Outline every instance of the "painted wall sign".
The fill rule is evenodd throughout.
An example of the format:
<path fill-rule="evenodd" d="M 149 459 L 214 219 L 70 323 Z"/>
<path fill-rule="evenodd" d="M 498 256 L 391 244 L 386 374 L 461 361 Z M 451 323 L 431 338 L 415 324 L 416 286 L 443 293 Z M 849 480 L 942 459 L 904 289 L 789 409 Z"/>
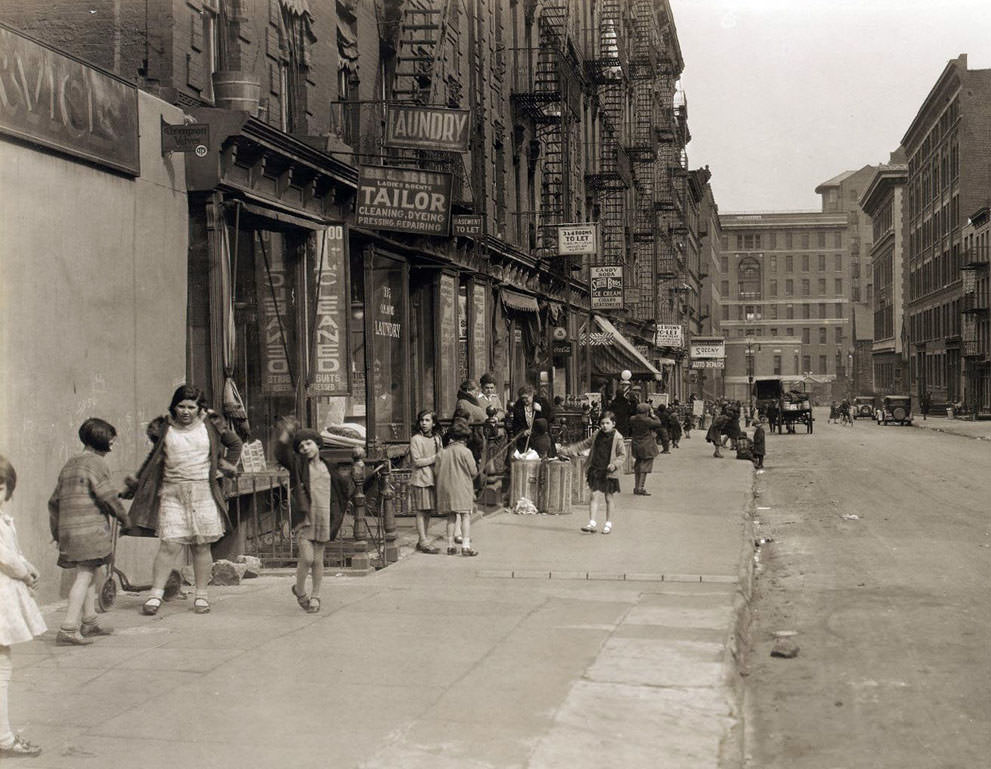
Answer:
<path fill-rule="evenodd" d="M 256 258 L 257 284 L 259 288 L 259 308 L 258 317 L 261 348 L 260 357 L 262 379 L 261 384 L 262 393 L 271 395 L 292 393 L 293 386 L 283 339 L 283 330 L 288 335 L 289 318 L 287 314 L 290 303 L 289 269 L 285 263 L 281 248 L 273 248 L 271 244 L 267 246 L 269 258 L 268 271 L 260 254 Z M 267 287 L 270 278 L 271 288 Z"/>
<path fill-rule="evenodd" d="M 484 215 L 478 214 L 473 215 L 458 215 L 452 216 L 452 235 L 468 237 L 479 237 L 484 235 Z"/>
<path fill-rule="evenodd" d="M 436 368 L 438 374 L 437 391 L 439 415 L 446 418 L 453 414 L 458 386 L 457 377 L 458 337 L 457 302 L 457 286 L 455 276 L 443 272 L 439 277 L 438 289 L 439 299 L 439 364 Z"/>
<path fill-rule="evenodd" d="M 487 302 L 488 288 L 485 283 L 475 283 L 473 287 L 473 350 L 474 378 L 478 378 L 488 370 L 488 346 L 487 342 L 488 312 Z"/>
<path fill-rule="evenodd" d="M 720 359 L 725 358 L 725 340 L 721 337 L 696 337 L 691 340 L 689 347 L 690 357 L 693 359 Z"/>
<path fill-rule="evenodd" d="M 424 106 L 391 104 L 386 106 L 385 145 L 395 147 L 405 147 L 436 151 L 467 152 L 470 134 L 470 111 Z"/>
<path fill-rule="evenodd" d="M 683 346 L 683 330 L 681 325 L 658 325 L 656 329 L 655 340 L 655 345 L 659 347 L 672 347 L 679 348 Z"/>
<path fill-rule="evenodd" d="M 590 266 L 590 291 L 591 309 L 623 309 L 623 267 L 619 265 Z"/>
<path fill-rule="evenodd" d="M 138 135 L 138 94 L 135 86 L 0 25 L 0 132 L 136 176 L 140 174 Z"/>
<path fill-rule="evenodd" d="M 359 182 L 356 206 L 356 226 L 417 233 L 428 235 L 448 235 L 450 231 L 450 220 L 452 177 L 448 174 L 390 167 L 359 166 Z"/>
<path fill-rule="evenodd" d="M 163 118 L 161 122 L 161 133 L 162 153 L 173 152 L 178 152 L 182 153 L 193 152 L 200 156 L 205 155 L 208 150 L 210 138 L 210 125 L 205 123 L 194 123 L 178 125 L 169 125 Z"/>
<path fill-rule="evenodd" d="M 597 251 L 597 232 L 598 228 L 596 224 L 567 224 L 558 227 L 558 255 L 594 255 Z"/>
<path fill-rule="evenodd" d="M 348 293 L 346 267 L 348 260 L 346 250 L 347 237 L 344 225 L 332 225 L 323 230 L 322 237 L 318 236 L 314 269 L 314 280 L 318 286 L 313 329 L 314 344 L 311 377 L 311 393 L 324 395 L 345 395 L 349 393 L 347 336 L 348 310 Z"/>

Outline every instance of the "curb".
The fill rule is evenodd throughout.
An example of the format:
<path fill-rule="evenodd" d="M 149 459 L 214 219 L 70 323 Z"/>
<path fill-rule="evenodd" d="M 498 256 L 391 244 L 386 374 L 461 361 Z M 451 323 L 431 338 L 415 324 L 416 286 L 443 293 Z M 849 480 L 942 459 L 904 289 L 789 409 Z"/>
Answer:
<path fill-rule="evenodd" d="M 754 581 L 754 518 L 756 511 L 758 476 L 754 470 L 748 497 L 743 510 L 744 534 L 738 565 L 738 584 L 733 603 L 734 620 L 728 632 L 724 662 L 731 712 L 735 719 L 734 725 L 720 746 L 718 764 L 721 769 L 734 769 L 746 766 L 747 732 L 747 687 L 744 678 L 747 673 L 747 661 L 751 640 L 750 635 Z"/>
<path fill-rule="evenodd" d="M 991 440 L 991 434 L 987 435 L 971 435 L 950 429 L 920 424 L 913 420 L 911 426 L 918 429 L 921 429 L 974 440 L 982 440 L 986 441 Z"/>

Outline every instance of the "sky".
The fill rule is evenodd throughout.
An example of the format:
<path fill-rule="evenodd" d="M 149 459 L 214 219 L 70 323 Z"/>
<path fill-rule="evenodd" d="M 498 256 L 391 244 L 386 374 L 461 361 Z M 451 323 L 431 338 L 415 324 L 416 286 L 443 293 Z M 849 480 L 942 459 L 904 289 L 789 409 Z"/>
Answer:
<path fill-rule="evenodd" d="M 821 204 L 814 187 L 840 173 L 888 161 L 948 61 L 966 52 L 969 69 L 991 68 L 991 0 L 670 0 L 684 62 L 681 84 L 687 98 L 690 167 L 710 166 L 714 196 L 721 213 L 747 211 L 820 210 Z"/>

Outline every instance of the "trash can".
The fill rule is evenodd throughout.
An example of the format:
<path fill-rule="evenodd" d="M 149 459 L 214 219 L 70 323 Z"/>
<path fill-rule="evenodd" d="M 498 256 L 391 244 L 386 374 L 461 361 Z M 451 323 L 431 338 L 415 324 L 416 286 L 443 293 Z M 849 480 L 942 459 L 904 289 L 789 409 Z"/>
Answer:
<path fill-rule="evenodd" d="M 510 508 L 514 508 L 520 498 L 526 497 L 539 508 L 539 492 L 542 461 L 538 459 L 513 459 L 511 462 L 509 504 Z"/>
<path fill-rule="evenodd" d="M 546 514 L 559 515 L 571 513 L 573 474 L 573 465 L 570 461 L 550 459 L 543 462 L 542 472 L 543 477 L 540 483 L 539 498 L 536 505 L 539 511 Z"/>
<path fill-rule="evenodd" d="M 588 486 L 586 479 L 586 473 L 590 456 L 575 456 L 572 461 L 572 494 L 571 499 L 572 505 L 586 505 L 590 503 L 591 497 L 591 491 Z"/>
<path fill-rule="evenodd" d="M 634 474 L 634 463 L 635 461 L 632 452 L 632 439 L 628 438 L 624 438 L 625 451 L 625 455 L 623 469 L 623 473 L 628 475 L 630 474 Z"/>

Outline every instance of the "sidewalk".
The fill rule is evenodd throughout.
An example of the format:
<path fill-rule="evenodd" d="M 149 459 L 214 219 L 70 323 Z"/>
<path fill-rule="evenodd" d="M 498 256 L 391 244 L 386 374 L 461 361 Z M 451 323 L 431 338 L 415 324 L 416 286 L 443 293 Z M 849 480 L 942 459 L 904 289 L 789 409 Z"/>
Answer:
<path fill-rule="evenodd" d="M 981 440 L 991 441 L 991 420 L 950 419 L 944 416 L 930 416 L 925 420 L 919 415 L 914 413 L 912 424 L 915 427 Z"/>
<path fill-rule="evenodd" d="M 254 769 L 325 767 L 459 769 L 470 767 L 537 769 L 615 766 L 671 769 L 737 765 L 739 748 L 735 680 L 736 619 L 747 587 L 750 550 L 744 512 L 751 500 L 752 465 L 732 459 L 715 460 L 699 432 L 670 455 L 659 457 L 648 485 L 653 497 L 632 496 L 632 476 L 624 476 L 610 536 L 581 534 L 585 511 L 563 516 L 490 515 L 472 525 L 476 559 L 415 553 L 370 577 L 325 578 L 321 614 L 301 613 L 283 576 L 264 576 L 231 588 L 212 588 L 213 613 L 195 616 L 188 599 L 168 602 L 154 619 L 137 613 L 143 596 L 124 594 L 104 620 L 118 631 L 86 648 L 55 647 L 54 632 L 15 648 L 10 710 L 15 727 L 45 748 L 42 756 L 18 762 L 29 769 L 169 768 L 248 764 Z M 59 615 L 45 617 L 57 629 Z"/>

